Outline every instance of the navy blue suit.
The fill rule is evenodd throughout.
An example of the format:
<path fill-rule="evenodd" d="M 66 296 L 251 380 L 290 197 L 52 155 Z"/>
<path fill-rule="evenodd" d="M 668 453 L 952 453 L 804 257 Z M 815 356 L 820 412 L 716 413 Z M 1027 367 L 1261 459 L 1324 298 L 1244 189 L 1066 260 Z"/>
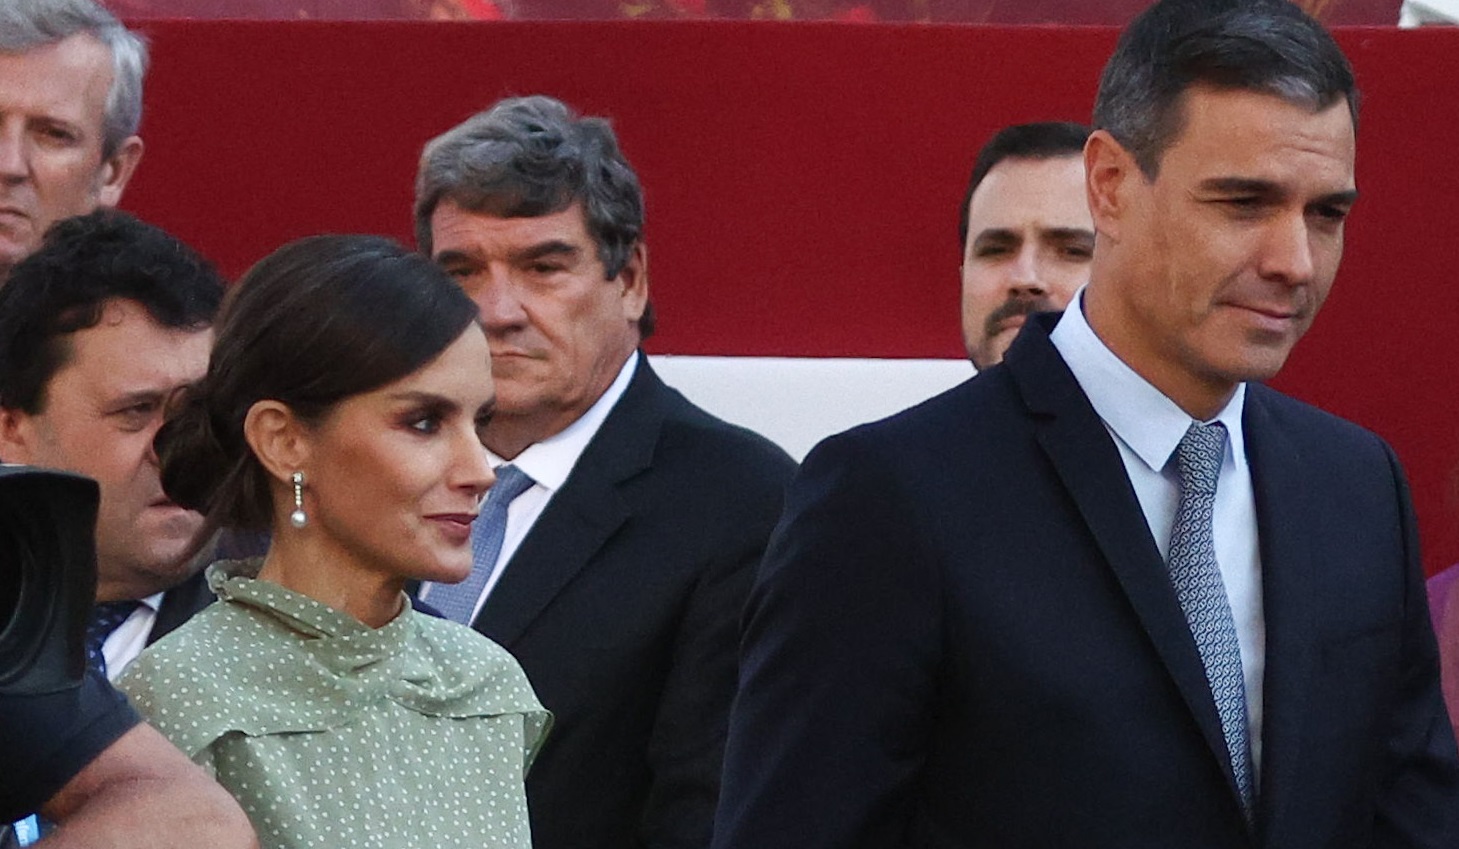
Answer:
<path fill-rule="evenodd" d="M 1055 315 L 1031 320 L 1000 366 L 903 414 L 832 438 L 813 451 L 795 482 L 749 602 L 715 849 L 857 849 L 1013 847 L 1273 847 L 1459 846 L 1452 827 L 1459 810 L 1459 761 L 1443 707 L 1407 488 L 1391 449 L 1372 434 L 1257 384 L 1249 387 L 1243 423 L 1258 515 L 1266 627 L 1264 744 L 1255 832 L 1245 824 L 1200 658 L 1115 444 L 1049 339 Z"/>

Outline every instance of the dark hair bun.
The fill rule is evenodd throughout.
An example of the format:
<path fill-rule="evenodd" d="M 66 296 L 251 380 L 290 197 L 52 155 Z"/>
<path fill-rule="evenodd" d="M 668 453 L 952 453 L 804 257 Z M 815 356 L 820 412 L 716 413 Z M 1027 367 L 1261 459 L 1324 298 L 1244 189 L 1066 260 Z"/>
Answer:
<path fill-rule="evenodd" d="M 167 418 L 154 438 L 154 448 L 159 459 L 161 481 L 164 492 L 173 502 L 187 509 L 207 513 L 211 510 L 219 487 L 239 458 L 227 449 L 216 430 L 203 384 L 194 384 L 181 390 L 168 411 Z"/>

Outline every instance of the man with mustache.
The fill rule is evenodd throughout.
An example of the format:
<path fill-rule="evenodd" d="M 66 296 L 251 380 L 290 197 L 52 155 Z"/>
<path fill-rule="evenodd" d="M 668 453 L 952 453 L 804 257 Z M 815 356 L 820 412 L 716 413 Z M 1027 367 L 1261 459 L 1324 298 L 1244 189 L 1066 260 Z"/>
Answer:
<path fill-rule="evenodd" d="M 148 56 L 143 41 L 93 0 L 29 0 L 0 3 L 0 283 L 14 264 L 37 247 L 50 224 L 61 219 L 117 204 L 141 157 L 143 146 L 137 134 L 142 108 L 142 81 Z"/>
<path fill-rule="evenodd" d="M 1085 195 L 1082 153 L 1089 128 L 1070 122 L 1042 122 L 1009 126 L 996 133 L 978 153 L 960 215 L 962 333 L 967 354 L 979 371 L 999 362 L 1029 314 L 1064 309 L 1074 292 L 1087 281 L 1095 237 Z"/>

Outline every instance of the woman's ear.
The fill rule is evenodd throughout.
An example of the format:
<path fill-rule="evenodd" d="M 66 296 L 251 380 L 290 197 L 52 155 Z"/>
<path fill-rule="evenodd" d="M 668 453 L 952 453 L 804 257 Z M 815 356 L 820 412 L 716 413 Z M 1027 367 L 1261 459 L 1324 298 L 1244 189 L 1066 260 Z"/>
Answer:
<path fill-rule="evenodd" d="M 292 474 L 307 464 L 310 451 L 309 431 L 288 406 L 279 401 L 266 399 L 254 403 L 246 415 L 243 427 L 244 438 L 256 457 L 272 477 L 286 483 Z"/>

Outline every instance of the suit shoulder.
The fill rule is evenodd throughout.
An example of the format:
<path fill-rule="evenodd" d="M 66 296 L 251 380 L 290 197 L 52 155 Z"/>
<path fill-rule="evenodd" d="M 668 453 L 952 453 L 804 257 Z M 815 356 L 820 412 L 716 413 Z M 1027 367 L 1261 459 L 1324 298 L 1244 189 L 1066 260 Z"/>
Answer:
<path fill-rule="evenodd" d="M 662 448 L 664 458 L 679 456 L 700 465 L 701 472 L 706 474 L 717 473 L 735 477 L 784 484 L 795 471 L 796 463 L 784 449 L 762 435 L 747 428 L 724 421 L 694 404 L 676 390 L 665 386 L 666 413 L 663 421 Z"/>
<path fill-rule="evenodd" d="M 824 448 L 844 447 L 876 454 L 924 454 L 935 461 L 938 454 L 953 444 L 996 445 L 995 433 L 999 428 L 1020 421 L 1008 381 L 1002 372 L 995 370 L 974 377 L 908 408 L 881 419 L 853 427 L 823 440 L 812 453 Z M 913 458 L 902 456 L 898 462 L 908 462 Z"/>
<path fill-rule="evenodd" d="M 1392 449 L 1382 437 L 1362 426 L 1261 384 L 1250 384 L 1248 388 L 1247 404 L 1252 407 L 1251 421 L 1265 420 L 1262 424 L 1272 426 L 1301 440 L 1303 446 L 1339 457 L 1351 458 L 1354 453 L 1376 452 L 1388 457 L 1393 455 Z"/>

